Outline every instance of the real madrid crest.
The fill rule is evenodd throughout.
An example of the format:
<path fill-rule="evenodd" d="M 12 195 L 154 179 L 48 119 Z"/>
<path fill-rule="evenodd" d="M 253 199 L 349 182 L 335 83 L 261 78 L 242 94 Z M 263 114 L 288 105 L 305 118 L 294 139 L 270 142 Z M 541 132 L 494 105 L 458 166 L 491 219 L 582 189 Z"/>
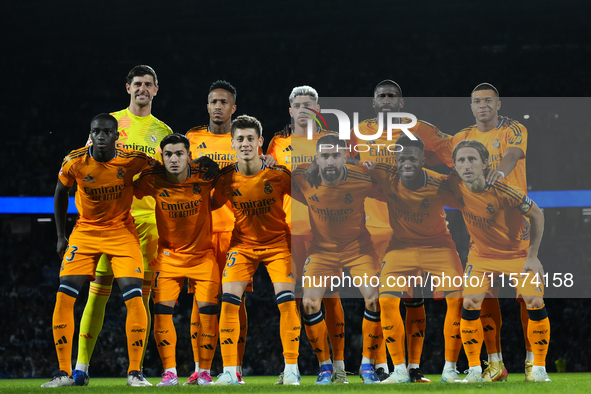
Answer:
<path fill-rule="evenodd" d="M 126 173 L 125 172 L 122 167 L 119 167 L 117 171 L 117 178 L 122 179 L 124 178 Z"/>
<path fill-rule="evenodd" d="M 493 213 L 494 215 L 495 211 L 493 204 L 489 203 L 488 205 L 487 203 L 486 211 L 487 213 L 492 215 Z"/>
<path fill-rule="evenodd" d="M 426 197 L 421 203 L 421 208 L 426 209 L 430 207 L 430 204 L 428 199 Z"/>
<path fill-rule="evenodd" d="M 274 190 L 270 183 L 271 182 L 265 182 L 264 187 L 264 192 L 267 194 L 271 194 L 273 191 Z"/>
<path fill-rule="evenodd" d="M 344 202 L 347 204 L 351 204 L 353 201 L 353 195 L 352 197 L 351 193 L 346 193 L 344 198 Z"/>
<path fill-rule="evenodd" d="M 198 194 L 201 193 L 201 188 L 198 184 L 194 184 L 193 188 L 193 192 L 194 194 Z"/>
<path fill-rule="evenodd" d="M 498 138 L 494 139 L 494 140 L 492 145 L 493 149 L 498 150 L 500 147 L 500 142 Z"/>

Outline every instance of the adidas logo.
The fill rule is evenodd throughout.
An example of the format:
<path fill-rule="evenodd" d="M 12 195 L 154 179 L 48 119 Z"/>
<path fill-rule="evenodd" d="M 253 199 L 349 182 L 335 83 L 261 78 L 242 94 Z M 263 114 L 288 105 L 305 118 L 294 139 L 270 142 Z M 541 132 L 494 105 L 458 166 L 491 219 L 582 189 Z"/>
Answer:
<path fill-rule="evenodd" d="M 299 342 L 300 338 L 300 336 L 297 337 L 291 340 L 293 342 Z"/>
<path fill-rule="evenodd" d="M 316 348 L 314 349 L 315 353 L 322 353 L 322 350 L 318 348 Z"/>
<path fill-rule="evenodd" d="M 170 197 L 170 195 L 167 190 L 164 190 L 163 192 L 158 195 L 161 197 Z"/>
<path fill-rule="evenodd" d="M 208 349 L 209 350 L 214 350 L 214 348 L 211 344 L 207 344 L 205 345 L 201 345 L 200 348 Z"/>
<path fill-rule="evenodd" d="M 198 333 L 194 333 L 191 337 L 193 339 L 197 339 L 199 337 Z"/>
<path fill-rule="evenodd" d="M 420 330 L 420 331 L 412 335 L 412 337 L 424 337 L 424 335 L 423 330 Z"/>
<path fill-rule="evenodd" d="M 283 150 L 283 152 L 293 151 L 294 150 L 290 144 L 286 149 Z"/>
<path fill-rule="evenodd" d="M 395 339 L 394 339 L 390 337 L 389 336 L 386 340 L 386 343 L 391 343 L 395 342 Z"/>
<path fill-rule="evenodd" d="M 544 339 L 540 340 L 542 341 L 535 342 L 536 345 L 546 345 L 549 343 Z"/>
<path fill-rule="evenodd" d="M 344 338 L 344 334 L 342 333 L 338 334 L 337 334 L 333 337 L 338 338 Z"/>
<path fill-rule="evenodd" d="M 484 327 L 483 328 L 484 332 L 487 332 L 493 330 L 495 329 L 489 325 L 488 325 Z"/>
<path fill-rule="evenodd" d="M 83 335 L 81 334 L 80 336 L 85 338 L 87 339 L 91 339 L 94 337 L 89 333 L 87 334 L 83 334 Z"/>
<path fill-rule="evenodd" d="M 90 174 L 86 176 L 83 180 L 83 182 L 95 182 L 95 181 L 91 175 Z"/>
<path fill-rule="evenodd" d="M 464 342 L 464 345 L 469 345 L 476 344 L 480 343 L 474 339 L 472 339 L 466 342 Z"/>
<path fill-rule="evenodd" d="M 162 347 L 170 345 L 170 343 L 166 340 L 164 340 L 158 344 L 158 347 Z"/>
<path fill-rule="evenodd" d="M 136 346 L 143 347 L 143 340 L 139 340 L 132 344 L 132 346 Z M 161 344 L 157 345 L 160 346 L 160 345 Z"/>
<path fill-rule="evenodd" d="M 243 337 L 239 337 L 238 343 L 245 343 L 245 341 Z"/>
<path fill-rule="evenodd" d="M 366 348 L 369 350 L 377 350 L 379 347 L 379 345 L 375 344 L 377 345 L 375 345 L 371 347 Z"/>
<path fill-rule="evenodd" d="M 232 196 L 242 196 L 241 192 L 240 192 L 237 188 L 233 194 L 232 192 Z"/>
<path fill-rule="evenodd" d="M 229 338 L 227 339 L 220 344 L 224 345 L 233 344 L 233 341 Z"/>
<path fill-rule="evenodd" d="M 461 339 L 461 336 L 459 335 L 455 335 L 457 336 L 451 336 L 451 338 L 456 339 Z"/>
<path fill-rule="evenodd" d="M 66 337 L 64 336 L 62 336 L 55 345 L 61 345 L 66 344 L 68 343 Z"/>
<path fill-rule="evenodd" d="M 307 199 L 314 201 L 319 202 L 319 199 L 316 194 L 315 194 Z"/>
<path fill-rule="evenodd" d="M 142 272 L 140 267 L 139 267 L 133 272 L 137 273 L 141 273 Z"/>
<path fill-rule="evenodd" d="M 205 143 L 204 142 L 202 143 L 198 146 L 197 145 L 197 149 L 206 149 L 207 147 Z"/>

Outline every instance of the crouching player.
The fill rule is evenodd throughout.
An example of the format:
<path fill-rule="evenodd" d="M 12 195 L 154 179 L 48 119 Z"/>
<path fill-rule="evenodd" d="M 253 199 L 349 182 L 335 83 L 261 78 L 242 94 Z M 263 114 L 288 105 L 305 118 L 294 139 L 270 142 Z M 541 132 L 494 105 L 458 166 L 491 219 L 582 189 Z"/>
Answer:
<path fill-rule="evenodd" d="M 75 327 L 73 311 L 75 302 L 81 288 L 87 279 L 94 279 L 97 264 L 102 254 L 108 255 L 127 308 L 126 330 L 129 361 L 127 384 L 131 386 L 152 386 L 140 373 L 140 363 L 143 351 L 147 322 L 146 312 L 142 301 L 143 263 L 137 232 L 130 212 L 133 194 L 133 177 L 144 169 L 154 166 L 156 161 L 142 152 L 116 148 L 115 144 L 119 136 L 117 119 L 107 114 L 99 114 L 91 122 L 90 138 L 93 145 L 72 151 L 64 160 L 58 178 L 54 199 L 54 204 L 57 234 L 57 252 L 63 259 L 60 272 L 60 280 L 53 317 L 53 334 L 59 362 L 60 372 L 41 387 L 73 386 L 75 380 L 70 376 L 72 344 Z M 79 214 L 76 225 L 68 241 L 65 234 L 69 192 L 75 181 L 77 183 L 76 204 Z"/>
<path fill-rule="evenodd" d="M 220 339 L 224 370 L 215 383 L 220 385 L 237 384 L 238 344 L 240 332 L 239 311 L 242 295 L 247 285 L 253 276 L 259 263 L 263 262 L 273 283 L 280 315 L 280 333 L 285 364 L 283 385 L 299 385 L 300 377 L 297 365 L 300 333 L 301 328 L 295 302 L 294 289 L 295 284 L 291 261 L 289 228 L 285 220 L 286 215 L 283 209 L 283 196 L 291 194 L 291 172 L 284 167 L 267 167 L 257 152 L 263 143 L 261 123 L 256 119 L 243 114 L 231 123 L 232 146 L 238 159 L 237 163 L 224 167 L 216 180 L 212 208 L 214 209 L 230 201 L 235 217 L 235 222 L 225 267 L 222 277 L 222 306 L 220 320 Z"/>
<path fill-rule="evenodd" d="M 480 382 L 482 373 L 479 359 L 483 340 L 483 330 L 480 318 L 481 306 L 485 296 L 489 291 L 493 280 L 500 275 L 518 278 L 512 285 L 516 288 L 517 296 L 524 299 L 529 317 L 527 334 L 534 352 L 533 375 L 535 382 L 550 381 L 545 369 L 545 360 L 550 340 L 550 325 L 543 299 L 544 290 L 543 275 L 543 268 L 537 256 L 543 232 L 544 219 L 543 214 L 534 202 L 519 191 L 501 182 L 496 182 L 487 189 L 486 178 L 488 171 L 489 152 L 482 143 L 466 139 L 455 146 L 452 156 L 454 167 L 461 180 L 454 176 L 449 176 L 449 183 L 459 199 L 468 232 L 471 238 L 470 251 L 465 271 L 464 300 L 461 323 L 461 337 L 469 363 L 469 372 L 463 382 Z M 522 214 L 531 220 L 531 236 L 529 245 L 520 238 L 523 231 L 523 223 Z"/>
<path fill-rule="evenodd" d="M 199 350 L 200 367 L 198 384 L 205 385 L 212 384 L 210 369 L 217 342 L 218 321 L 217 316 L 218 293 L 220 278 L 213 252 L 212 237 L 212 227 L 210 194 L 213 182 L 204 179 L 204 171 L 201 164 L 190 164 L 189 140 L 181 134 L 172 134 L 164 138 L 160 144 L 164 166 L 144 171 L 138 180 L 134 182 L 134 192 L 136 197 L 153 196 L 156 201 L 156 219 L 159 237 L 157 258 L 152 283 L 154 303 L 154 335 L 164 369 L 162 380 L 157 386 L 179 385 L 176 367 L 176 346 L 177 336 L 173 321 L 174 306 L 187 277 L 195 291 L 201 325 L 201 346 Z"/>

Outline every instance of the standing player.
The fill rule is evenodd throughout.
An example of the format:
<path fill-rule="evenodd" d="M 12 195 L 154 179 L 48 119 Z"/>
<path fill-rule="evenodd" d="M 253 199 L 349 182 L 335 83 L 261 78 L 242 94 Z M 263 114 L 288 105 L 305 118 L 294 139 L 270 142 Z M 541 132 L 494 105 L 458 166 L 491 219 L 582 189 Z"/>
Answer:
<path fill-rule="evenodd" d="M 320 372 L 315 384 L 330 384 L 333 370 L 327 339 L 327 326 L 321 308 L 321 302 L 327 286 L 323 278 L 335 276 L 341 277 L 342 269 L 347 268 L 352 278 L 364 278 L 376 276 L 379 270 L 377 258 L 370 235 L 365 226 L 364 201 L 366 197 L 376 198 L 381 194 L 376 183 L 369 177 L 360 173 L 354 166 L 346 165 L 346 142 L 333 133 L 318 138 L 316 158 L 321 182 L 317 189 L 308 185 L 306 178 L 307 164 L 299 165 L 294 176 L 294 198 L 309 207 L 309 217 L 313 235 L 303 271 L 303 289 L 304 322 L 308 338 L 314 349 L 320 365 Z M 378 307 L 378 289 L 365 283 L 359 288 L 365 300 L 365 309 L 362 329 L 363 343 L 362 359 L 360 371 L 364 383 L 380 383 L 379 379 L 374 370 L 375 356 L 383 340 L 380 323 L 380 313 Z"/>
<path fill-rule="evenodd" d="M 404 301 L 406 308 L 406 335 L 408 350 L 408 369 L 413 371 L 411 382 L 421 381 L 420 363 L 426 327 L 426 318 L 422 294 L 417 294 L 412 300 Z M 385 125 L 386 113 L 391 112 L 399 112 L 405 106 L 401 88 L 397 83 L 391 80 L 384 80 L 377 84 L 374 90 L 373 107 L 376 113 L 376 118 L 365 120 L 358 125 L 359 132 L 364 135 L 375 135 L 379 127 L 378 116 L 382 114 Z M 391 228 L 386 215 L 387 208 L 385 203 L 376 200 L 366 199 L 367 227 L 371 234 L 380 258 L 384 256 L 385 249 L 390 239 Z M 421 138 L 425 146 L 426 164 L 431 165 L 443 163 L 442 149 L 448 145 L 451 137 L 430 124 L 419 120 L 415 126 L 408 130 L 413 134 Z M 383 133 L 381 137 L 371 141 L 356 141 L 356 137 L 352 138 L 351 144 L 367 144 L 370 148 L 366 153 L 364 149 L 360 149 L 359 160 L 395 165 L 395 149 L 386 148 L 394 143 L 403 132 L 395 128 L 392 132 L 392 140 L 387 140 L 387 134 Z M 376 362 L 376 371 L 382 380 L 387 378 L 388 367 L 385 358 Z M 409 124 L 409 119 L 399 119 L 400 124 Z M 445 327 L 446 331 L 451 331 L 454 327 Z M 453 325 L 454 321 L 450 320 L 445 322 Z"/>
<path fill-rule="evenodd" d="M 237 93 L 235 87 L 226 81 L 220 80 L 213 82 L 209 90 L 207 108 L 210 120 L 208 125 L 194 127 L 186 133 L 191 145 L 191 155 L 195 159 L 205 156 L 217 162 L 221 168 L 234 163 L 237 159 L 236 153 L 232 148 L 231 126 L 232 116 L 236 110 L 236 99 Z M 229 203 L 212 213 L 213 223 L 213 245 L 220 275 L 225 266 L 227 254 L 234 225 L 234 214 Z M 197 384 L 201 368 L 199 355 L 200 349 L 199 338 L 206 338 L 199 332 L 200 322 L 196 297 L 191 320 L 191 334 L 193 351 L 195 363 L 195 371 L 184 385 Z M 237 373 L 238 381 L 243 385 L 242 374 L 242 363 L 248 326 L 245 305 L 245 299 L 243 295 L 239 313 L 240 319 L 240 335 L 238 341 L 238 360 Z M 252 286 L 248 286 L 246 291 L 252 291 Z"/>
<path fill-rule="evenodd" d="M 466 139 L 455 146 L 452 156 L 455 167 L 461 181 L 454 176 L 449 176 L 449 183 L 463 205 L 461 208 L 471 240 L 467 266 L 465 272 L 464 301 L 461 324 L 461 335 L 470 368 L 467 376 L 462 382 L 482 382 L 482 371 L 479 360 L 483 338 L 483 327 L 480 318 L 482 302 L 489 291 L 495 278 L 504 274 L 515 286 L 518 296 L 524 299 L 529 317 L 527 334 L 534 354 L 533 371 L 533 381 L 550 381 L 545 369 L 545 360 L 550 340 L 550 325 L 543 299 L 544 290 L 543 275 L 543 268 L 537 256 L 543 232 L 544 217 L 537 205 L 519 191 L 501 182 L 496 182 L 491 185 L 487 184 L 489 173 L 489 152 L 482 143 Z M 523 227 L 522 214 L 531 220 L 531 239 L 529 244 L 522 239 Z"/>
<path fill-rule="evenodd" d="M 133 218 L 130 213 L 133 191 L 131 185 L 134 176 L 144 169 L 154 165 L 155 161 L 144 153 L 116 148 L 116 142 L 119 136 L 117 121 L 112 115 L 101 114 L 92 119 L 90 135 L 92 145 L 73 151 L 64 159 L 55 191 L 54 206 L 58 239 L 57 252 L 63 259 L 60 274 L 60 281 L 53 318 L 53 334 L 61 371 L 41 387 L 74 386 L 74 378 L 70 376 L 72 344 L 75 327 L 73 312 L 75 302 L 81 288 L 88 278 L 94 278 L 97 263 L 103 253 L 109 255 L 127 308 L 126 330 L 129 361 L 127 384 L 131 386 L 152 386 L 141 375 L 139 369 L 145 343 L 146 313 L 140 297 L 143 277 L 141 250 Z M 77 182 L 76 204 L 80 216 L 68 242 L 65 232 L 69 190 Z"/>
<path fill-rule="evenodd" d="M 438 288 L 434 295 L 438 298 L 446 295 L 447 311 L 444 327 L 445 353 L 445 364 L 442 375 L 442 383 L 460 381 L 455 366 L 461 349 L 459 324 L 452 324 L 460 321 L 462 308 L 461 289 L 445 281 L 445 277 L 462 277 L 462 266 L 453 241 L 446 224 L 445 206 L 458 206 L 455 194 L 442 181 L 447 177 L 425 168 L 424 145 L 420 138 L 415 141 L 404 135 L 395 142 L 403 148 L 397 152 L 395 157 L 396 167 L 383 163 L 361 162 L 361 168 L 379 184 L 386 197 L 390 226 L 393 231 L 381 268 L 380 303 L 384 335 L 395 369 L 383 383 L 402 383 L 411 381 L 410 375 L 416 382 L 431 383 L 421 372 L 413 368 L 406 372 L 404 343 L 405 330 L 400 311 L 400 298 L 412 297 L 412 286 L 408 285 L 427 272 Z M 406 278 L 401 284 L 398 278 Z"/>
<path fill-rule="evenodd" d="M 156 155 L 163 137 L 172 133 L 170 128 L 151 114 L 152 102 L 159 89 L 156 73 L 151 67 L 144 65 L 134 66 L 127 76 L 126 90 L 130 96 L 130 103 L 128 108 L 111 114 L 119 121 L 119 139 L 116 147 L 136 150 L 152 155 Z M 113 273 L 107 256 L 103 255 L 98 263 L 95 280 L 90 284 L 89 297 L 81 319 L 77 363 L 73 374 L 76 385 L 87 385 L 89 364 L 96 342 L 104 321 L 105 307 L 110 296 L 113 279 Z M 151 196 L 140 200 L 134 200 L 132 204 L 132 212 L 140 242 L 143 259 L 144 280 L 142 287 L 142 295 L 147 321 L 147 327 L 151 327 L 151 320 L 149 304 L 151 280 L 153 275 L 152 268 L 157 255 L 157 243 L 158 237 L 154 212 L 155 202 Z M 150 329 L 145 332 L 144 344 L 148 341 Z"/>
<path fill-rule="evenodd" d="M 475 140 L 481 142 L 490 153 L 489 160 L 490 170 L 487 176 L 487 184 L 493 184 L 497 181 L 503 180 L 506 184 L 527 193 L 526 171 L 525 162 L 528 135 L 527 130 L 523 125 L 514 122 L 506 123 L 499 121 L 498 111 L 501 107 L 498 90 L 492 85 L 487 83 L 480 83 L 471 93 L 471 108 L 477 124 L 464 129 L 455 135 L 446 148 L 441 150 L 441 155 L 449 166 L 453 166 L 451 155 L 453 149 L 460 141 L 469 140 Z M 489 360 L 487 368 L 483 373 L 483 381 L 489 381 L 506 380 L 508 375 L 502 359 L 500 333 L 502 323 L 499 302 L 496 296 L 498 288 L 493 288 L 493 297 L 484 298 L 481 317 L 483 326 L 488 328 L 484 335 Z M 533 381 L 533 352 L 527 333 L 528 316 L 526 305 L 519 299 L 521 307 L 521 318 L 526 348 L 525 375 L 525 381 Z M 529 226 L 525 220 L 525 225 Z"/>
<path fill-rule="evenodd" d="M 289 97 L 290 108 L 289 113 L 293 120 L 293 133 L 286 137 L 278 135 L 272 139 L 267 150 L 267 154 L 272 155 L 278 163 L 294 171 L 299 164 L 312 162 L 316 154 L 316 141 L 321 137 L 331 133 L 319 128 L 315 122 L 312 123 L 313 130 L 312 140 L 308 140 L 308 122 L 310 118 L 307 108 L 317 111 L 321 110 L 318 104 L 318 93 L 313 87 L 303 85 L 294 88 Z M 296 304 L 299 310 L 301 295 L 301 276 L 307 256 L 307 246 L 312 236 L 311 232 L 307 206 L 297 201 L 292 201 L 291 197 L 287 196 L 284 202 L 284 208 L 291 231 L 292 259 L 295 265 L 296 287 Z M 343 309 L 338 292 L 323 299 L 326 324 L 333 353 L 335 383 L 348 383 L 345 370 L 344 357 L 345 338 L 344 334 L 345 322 Z M 284 376 L 280 375 L 277 384 L 282 384 Z"/>
<path fill-rule="evenodd" d="M 224 370 L 215 384 L 239 384 L 236 378 L 237 358 L 237 347 L 239 336 L 239 311 L 242 295 L 260 262 L 264 262 L 274 287 L 281 316 L 280 333 L 285 357 L 284 384 L 298 385 L 300 380 L 297 364 L 300 327 L 293 290 L 293 278 L 289 240 L 289 231 L 282 205 L 284 195 L 291 193 L 291 172 L 283 167 L 267 167 L 258 154 L 263 142 L 261 123 L 253 117 L 242 115 L 232 122 L 231 130 L 232 142 L 238 161 L 222 170 L 215 183 L 214 203 L 212 207 L 222 206 L 229 200 L 236 218 L 225 268 L 222 277 L 222 305 L 220 321 L 220 339 Z"/>
<path fill-rule="evenodd" d="M 192 288 L 196 289 L 195 299 L 198 304 L 203 337 L 199 351 L 200 367 L 199 384 L 211 384 L 210 368 L 217 343 L 218 322 L 217 315 L 218 310 L 217 299 L 219 291 L 220 279 L 211 238 L 211 218 L 210 195 L 213 182 L 204 180 L 204 172 L 199 165 L 189 164 L 190 155 L 188 138 L 180 134 L 173 134 L 164 138 L 160 144 L 164 166 L 142 172 L 140 178 L 133 183 L 136 197 L 153 196 L 156 200 L 156 215 L 159 238 L 158 256 L 154 268 L 155 274 L 152 285 L 154 300 L 154 334 L 164 369 L 163 378 L 158 386 L 179 385 L 176 367 L 176 332 L 173 321 L 174 306 L 187 277 L 192 284 Z"/>

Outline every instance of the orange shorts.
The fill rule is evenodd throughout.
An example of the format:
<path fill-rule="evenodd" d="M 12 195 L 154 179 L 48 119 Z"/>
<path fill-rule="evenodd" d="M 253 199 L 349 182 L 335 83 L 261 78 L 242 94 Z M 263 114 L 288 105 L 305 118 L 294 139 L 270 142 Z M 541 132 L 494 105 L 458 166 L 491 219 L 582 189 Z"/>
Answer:
<path fill-rule="evenodd" d="M 536 282 L 541 282 L 541 278 L 535 279 L 532 273 L 528 272 L 529 275 L 521 274 L 527 257 L 508 259 L 488 258 L 469 254 L 465 272 L 463 296 L 490 294 L 492 289 L 491 278 L 496 286 L 505 287 L 512 287 L 516 289 L 517 297 L 543 297 L 544 293 L 544 285 Z M 498 281 L 494 279 L 499 279 L 500 275 L 506 275 Z"/>
<path fill-rule="evenodd" d="M 370 232 L 372 241 L 374 245 L 374 248 L 380 260 L 383 260 L 386 253 L 386 250 L 390 241 L 392 233 L 391 227 L 375 227 L 367 226 L 368 231 Z"/>
<path fill-rule="evenodd" d="M 207 250 L 200 254 L 177 254 L 168 250 L 160 250 L 158 256 L 154 269 L 154 276 L 152 282 L 152 292 L 155 303 L 174 300 L 178 298 L 180 292 L 184 285 L 185 278 L 189 279 L 190 286 L 194 289 L 196 301 L 212 303 L 218 304 L 220 281 L 219 270 L 217 270 L 217 264 L 213 250 Z"/>
<path fill-rule="evenodd" d="M 305 263 L 308 256 L 307 252 L 312 235 L 291 235 L 291 246 L 292 260 L 295 268 L 294 273 L 295 277 L 298 282 L 301 282 L 301 279 Z"/>
<path fill-rule="evenodd" d="M 463 269 L 453 241 L 450 240 L 449 245 L 436 247 L 424 246 L 405 247 L 401 244 L 389 247 L 384 259 L 380 273 L 380 292 L 407 292 L 411 298 L 415 286 L 432 288 L 434 292 L 434 298 L 443 298 L 443 292 L 458 291 L 462 290 Z"/>
<path fill-rule="evenodd" d="M 347 268 L 352 278 L 368 278 L 364 283 L 369 283 L 369 278 L 373 277 L 377 278 L 379 271 L 379 267 L 377 255 L 374 250 L 373 246 L 371 243 L 356 250 L 349 250 L 341 252 L 329 252 L 313 246 L 309 247 L 309 256 L 304 267 L 303 274 L 303 289 L 325 287 L 318 284 L 332 281 L 326 277 L 341 277 L 343 268 Z"/>
<path fill-rule="evenodd" d="M 282 246 L 258 249 L 249 249 L 233 248 L 228 252 L 228 256 L 225 268 L 222 275 L 222 284 L 231 282 L 246 281 L 251 280 L 255 273 L 259 263 L 263 262 L 273 283 L 288 283 L 295 284 L 295 280 L 292 267 L 291 255 L 288 244 Z"/>
<path fill-rule="evenodd" d="M 59 277 L 73 275 L 85 275 L 94 280 L 97 263 L 104 253 L 110 261 L 115 278 L 129 277 L 144 279 L 144 269 L 139 239 L 135 227 L 131 226 L 113 229 L 95 229 L 76 225 L 71 234 L 68 247 L 63 258 Z"/>

